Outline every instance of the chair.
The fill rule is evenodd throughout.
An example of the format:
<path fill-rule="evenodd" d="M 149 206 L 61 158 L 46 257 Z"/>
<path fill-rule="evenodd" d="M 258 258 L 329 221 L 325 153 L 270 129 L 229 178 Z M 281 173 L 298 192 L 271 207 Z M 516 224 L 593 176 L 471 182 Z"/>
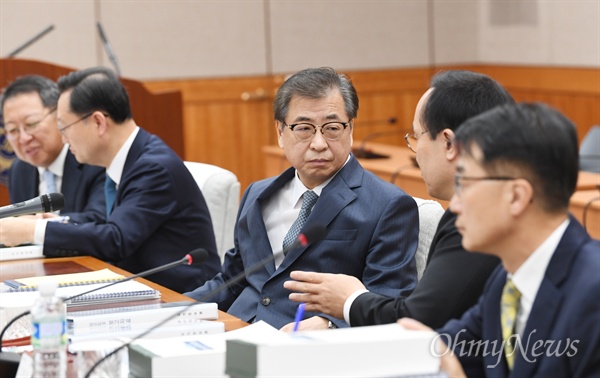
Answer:
<path fill-rule="evenodd" d="M 443 208 L 437 201 L 424 199 L 413 197 L 418 206 L 419 220 L 419 224 L 418 247 L 415 256 L 417 267 L 418 277 L 419 281 L 425 268 L 431 243 L 436 231 L 439 222 L 445 210 Z"/>
<path fill-rule="evenodd" d="M 600 126 L 596 125 L 590 129 L 582 141 L 579 149 L 580 163 L 580 170 L 591 172 L 600 173 Z"/>
<path fill-rule="evenodd" d="M 212 221 L 216 240 L 217 250 L 222 263 L 226 252 L 234 246 L 234 240 L 233 236 L 235 223 L 239 206 L 240 194 L 240 184 L 235 174 L 218 166 L 196 162 L 185 161 L 184 163 L 194 178 L 204 197 L 208 207 Z"/>

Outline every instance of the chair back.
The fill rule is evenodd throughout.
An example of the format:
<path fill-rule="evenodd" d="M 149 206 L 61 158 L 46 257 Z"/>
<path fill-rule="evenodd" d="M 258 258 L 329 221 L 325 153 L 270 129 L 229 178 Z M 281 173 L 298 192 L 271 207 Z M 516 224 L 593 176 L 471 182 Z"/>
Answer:
<path fill-rule="evenodd" d="M 417 267 L 418 277 L 419 281 L 425 268 L 431 243 L 435 234 L 439 222 L 445 211 L 438 201 L 428 200 L 416 197 L 413 197 L 418 206 L 419 220 L 419 238 L 417 251 L 415 256 Z"/>
<path fill-rule="evenodd" d="M 591 128 L 581 142 L 579 153 L 580 165 L 580 170 L 589 172 L 600 173 L 600 126 L 596 125 Z"/>
<path fill-rule="evenodd" d="M 184 163 L 194 178 L 204 197 L 208 207 L 212 221 L 216 240 L 217 250 L 222 262 L 226 251 L 234 247 L 233 235 L 235 223 L 239 206 L 240 194 L 240 184 L 235 174 L 223 168 L 213 165 L 202 163 L 185 161 Z"/>

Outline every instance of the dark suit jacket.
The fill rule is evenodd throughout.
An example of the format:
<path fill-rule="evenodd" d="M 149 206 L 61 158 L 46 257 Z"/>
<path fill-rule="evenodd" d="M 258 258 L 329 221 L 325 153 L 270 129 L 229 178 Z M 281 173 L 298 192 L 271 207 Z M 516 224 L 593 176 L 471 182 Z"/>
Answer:
<path fill-rule="evenodd" d="M 179 157 L 159 138 L 140 129 L 128 154 L 117 193 L 113 210 L 106 223 L 89 223 L 78 225 L 48 222 L 44 244 L 44 255 L 53 257 L 62 256 L 91 255 L 116 265 L 133 273 L 137 273 L 178 260 L 193 249 L 204 248 L 209 252 L 209 258 L 198 265 L 177 267 L 149 276 L 151 280 L 176 291 L 183 292 L 198 287 L 220 270 L 220 260 L 218 256 L 209 210 L 195 181 Z"/>
<path fill-rule="evenodd" d="M 456 215 L 447 209 L 439 223 L 429 251 L 426 268 L 413 293 L 407 298 L 391 298 L 369 292 L 362 294 L 355 299 L 350 310 L 350 322 L 352 326 L 359 326 L 392 323 L 403 317 L 410 317 L 420 321 L 434 329 L 443 326 L 448 320 L 462 316 L 465 311 L 476 304 L 490 275 L 498 265 L 501 260 L 493 256 L 465 251 L 461 244 L 462 238 L 455 226 Z"/>
<path fill-rule="evenodd" d="M 292 250 L 277 269 L 272 261 L 262 268 L 247 276 L 246 280 L 209 298 L 203 298 L 207 293 L 220 287 L 232 277 L 273 255 L 262 216 L 262 207 L 268 199 L 294 177 L 295 171 L 292 167 L 279 176 L 254 183 L 245 192 L 241 203 L 235 230 L 235 247 L 227 252 L 221 273 L 202 287 L 187 295 L 194 298 L 217 302 L 220 308 L 245 321 L 263 320 L 277 328 L 293 321 L 298 304 L 288 299 L 289 291 L 283 287 L 283 282 L 290 279 L 289 274 L 294 270 L 341 273 L 355 276 L 362 280 L 369 289 L 388 296 L 408 295 L 414 288 L 416 281 L 416 266 L 414 255 L 417 247 L 418 229 L 418 211 L 413 199 L 394 185 L 385 182 L 363 169 L 353 156 L 344 167 L 323 190 L 307 221 L 306 225 L 319 224 L 327 227 L 328 233 L 324 240 L 303 248 Z M 305 318 L 317 315 L 329 318 L 339 326 L 347 326 L 345 322 L 318 313 L 306 313 Z"/>
<path fill-rule="evenodd" d="M 65 158 L 61 190 L 65 200 L 65 205 L 60 215 L 69 215 L 72 222 L 81 223 L 97 221 L 103 221 L 105 217 L 105 201 L 103 188 L 106 169 L 78 163 L 73 154 L 69 150 Z M 31 165 L 16 158 L 12 164 L 8 174 L 8 180 L 9 194 L 11 203 L 21 202 L 39 196 L 39 175 L 37 167 Z"/>
<path fill-rule="evenodd" d="M 571 216 L 569 225 L 551 259 L 535 299 L 520 342 L 525 353 L 515 355 L 512 377 L 600 377 L 600 241 L 591 239 L 579 223 Z M 472 308 L 459 320 L 452 320 L 439 331 L 444 341 L 452 340 L 455 352 L 461 361 L 468 376 L 504 377 L 509 376 L 503 352 L 500 319 L 500 301 L 507 274 L 501 265 L 491 277 L 478 304 Z M 470 354 L 468 347 L 472 344 L 476 345 Z M 478 354 L 473 351 L 481 347 Z"/>

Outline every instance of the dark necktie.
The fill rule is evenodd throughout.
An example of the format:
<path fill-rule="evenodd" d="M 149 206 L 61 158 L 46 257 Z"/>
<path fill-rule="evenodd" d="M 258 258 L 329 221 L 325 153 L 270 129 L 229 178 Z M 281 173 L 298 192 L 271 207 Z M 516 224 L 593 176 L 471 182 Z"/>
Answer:
<path fill-rule="evenodd" d="M 287 233 L 283 241 L 283 248 L 284 250 L 295 242 L 307 219 L 311 212 L 312 208 L 318 199 L 318 195 L 311 190 L 307 190 L 303 195 L 303 201 L 300 212 L 298 218 L 294 222 Z"/>
<path fill-rule="evenodd" d="M 116 185 L 114 181 L 107 175 L 106 176 L 104 190 L 106 202 L 106 214 L 107 218 L 108 218 L 112 210 L 115 201 L 116 195 Z"/>

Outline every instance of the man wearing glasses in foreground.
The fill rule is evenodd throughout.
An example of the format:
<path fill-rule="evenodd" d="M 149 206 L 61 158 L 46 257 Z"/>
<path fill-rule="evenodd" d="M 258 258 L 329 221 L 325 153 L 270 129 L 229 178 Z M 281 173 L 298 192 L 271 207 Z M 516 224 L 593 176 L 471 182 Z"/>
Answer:
<path fill-rule="evenodd" d="M 52 80 L 36 75 L 31 75 L 18 78 L 4 89 L 0 102 L 3 118 L 5 135 L 17 157 L 12 163 L 8 176 L 9 195 L 11 203 L 21 202 L 43 194 L 57 192 L 62 193 L 66 199 L 61 214 L 69 216 L 69 222 L 80 223 L 105 220 L 105 204 L 103 192 L 104 169 L 77 162 L 68 145 L 64 143 L 57 128 L 56 109 L 59 93 L 58 87 Z M 53 214 L 44 214 L 45 217 L 53 217 Z"/>
<path fill-rule="evenodd" d="M 455 142 L 459 151 L 454 195 L 449 206 L 457 214 L 456 225 L 462 236 L 462 243 L 467 251 L 479 251 L 499 257 L 502 263 L 491 276 L 478 304 L 465 313 L 461 319 L 448 322 L 439 332 L 438 340 L 451 346 L 437 349 L 437 354 L 442 356 L 442 368 L 453 377 L 467 376 L 474 377 L 599 377 L 600 370 L 600 241 L 591 239 L 581 225 L 569 212 L 569 200 L 575 189 L 579 170 L 578 143 L 575 126 L 559 112 L 542 104 L 518 104 L 498 107 L 468 121 L 457 131 Z M 411 329 L 427 329 L 411 319 L 401 319 L 400 324 Z"/>
<path fill-rule="evenodd" d="M 235 230 L 235 247 L 226 253 L 221 273 L 193 292 L 185 294 L 195 299 L 218 302 L 220 308 L 247 322 L 262 320 L 276 327 L 291 327 L 298 305 L 288 299 L 288 291 L 282 287 L 292 270 L 309 270 L 346 274 L 360 278 L 371 291 L 389 296 L 406 296 L 414 289 L 417 277 L 414 255 L 417 247 L 419 221 L 416 203 L 412 198 L 397 187 L 364 170 L 351 153 L 353 125 L 358 109 L 358 98 L 354 87 L 345 75 L 339 75 L 331 67 L 301 70 L 286 80 L 276 94 L 273 107 L 278 142 L 292 166 L 279 176 L 250 184 L 242 199 Z M 292 248 L 285 256 L 279 255 L 284 248 L 296 239 L 297 231 L 302 227 L 302 218 L 307 226 L 318 224 L 325 226 L 329 232 L 324 240 L 305 247 Z M 347 326 L 345 322 L 322 313 L 308 311 L 300 325 L 300 330 Z M 263 261 L 270 256 L 276 257 L 261 269 L 247 275 L 243 281 L 211 297 L 206 294 L 225 284 L 233 277 Z"/>

